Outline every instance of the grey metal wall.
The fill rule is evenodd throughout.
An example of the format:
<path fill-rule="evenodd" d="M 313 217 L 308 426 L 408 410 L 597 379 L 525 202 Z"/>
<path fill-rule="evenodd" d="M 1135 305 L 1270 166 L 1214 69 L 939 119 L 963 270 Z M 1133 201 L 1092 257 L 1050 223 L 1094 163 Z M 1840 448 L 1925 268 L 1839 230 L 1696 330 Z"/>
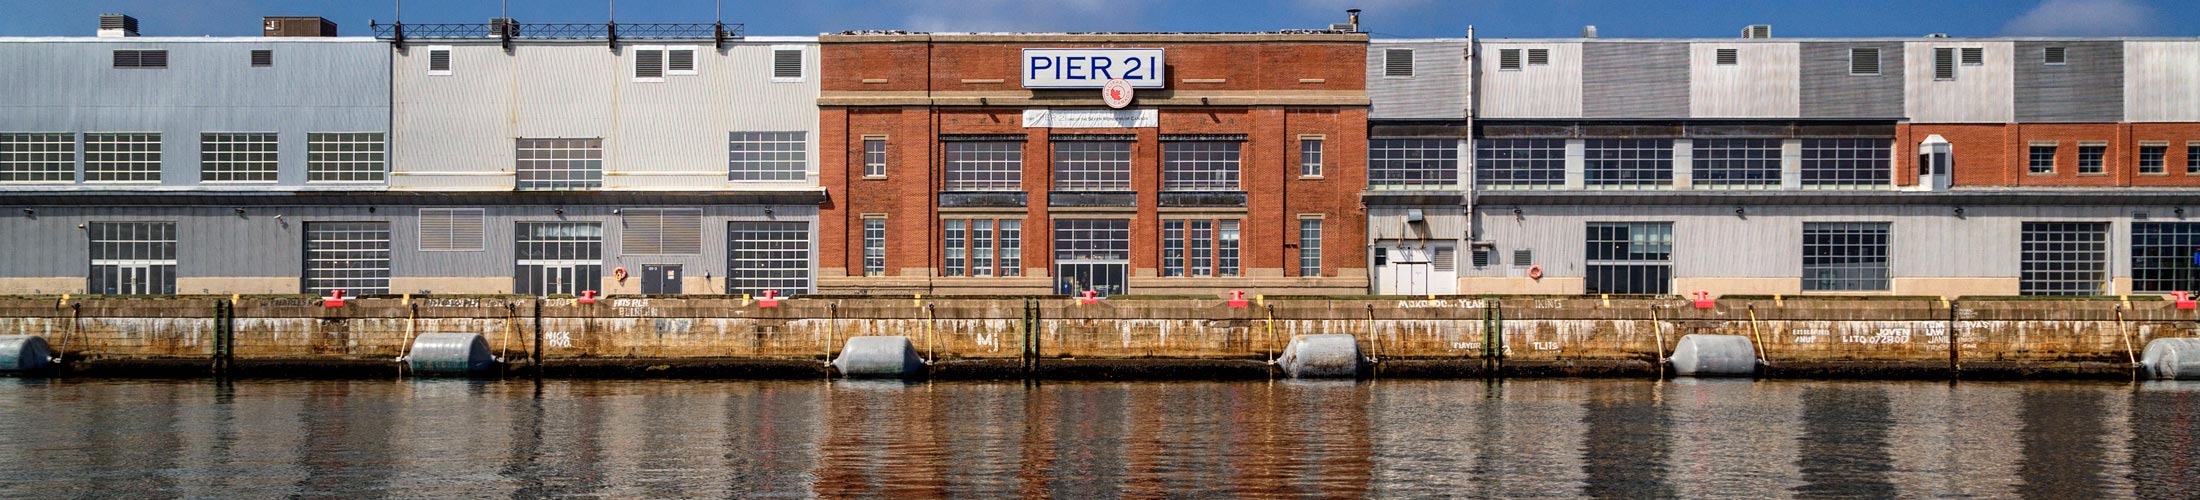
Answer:
<path fill-rule="evenodd" d="M 1604 42 L 1590 41 L 1582 43 L 1582 115 L 1588 118 L 1684 118 L 1690 115 L 1690 91 L 1689 42 Z"/>
<path fill-rule="evenodd" d="M 1371 100 L 1370 119 L 1463 119 L 1467 116 L 1469 101 L 1467 51 L 1468 46 L 1464 39 L 1442 39 L 1438 40 L 1371 40 L 1367 52 L 1367 92 Z M 1407 77 L 1386 77 L 1385 66 L 1387 49 L 1412 49 L 1414 57 L 1414 75 Z"/>
<path fill-rule="evenodd" d="M 1889 119 L 1904 117 L 1903 97 L 1904 51 L 1901 43 L 1894 42 L 1805 42 L 1800 44 L 1800 114 L 1802 118 L 1866 118 Z M 1881 74 L 1877 75 L 1850 75 L 1850 51 L 1854 48 L 1878 48 Z"/>
<path fill-rule="evenodd" d="M 2124 41 L 2017 41 L 2015 45 L 2015 114 L 2018 122 L 2074 122 L 2115 123 L 2123 120 Z M 2067 62 L 2059 65 L 2044 64 L 2044 50 L 2049 47 L 2065 47 Z"/>
<path fill-rule="evenodd" d="M 604 138 L 605 190 L 706 190 L 727 188 L 728 136 L 733 131 L 807 131 L 810 166 L 807 181 L 779 183 L 795 188 L 816 186 L 818 51 L 813 38 L 752 37 L 715 51 L 708 41 L 681 43 L 623 43 L 615 50 L 596 40 L 584 43 L 532 42 L 517 44 L 509 54 L 492 42 L 415 41 L 394 52 L 390 69 L 394 83 L 393 190 L 511 190 L 515 138 Z M 661 82 L 637 82 L 633 74 L 634 48 L 644 45 L 697 46 L 696 76 L 666 75 Z M 800 47 L 805 53 L 804 77 L 791 82 L 772 78 L 772 53 L 775 47 Z M 436 46 L 451 47 L 451 75 L 429 75 L 428 53 Z M 743 189 L 770 187 L 744 184 Z"/>
<path fill-rule="evenodd" d="M 0 132 L 160 132 L 162 141 L 161 186 L 216 186 L 221 189 L 293 188 L 306 185 L 306 139 L 309 132 L 385 132 L 389 130 L 390 90 L 388 44 L 368 38 L 0 38 Z M 201 132 L 278 132 L 279 182 L 201 184 L 199 169 Z M 113 68 L 112 50 L 155 49 L 168 51 L 167 68 Z M 251 67 L 250 51 L 272 50 L 272 67 Z M 10 185 L 0 189 L 53 189 L 54 184 Z M 88 187 L 111 190 L 115 184 L 95 184 Z M 80 174 L 74 186 L 87 187 Z"/>

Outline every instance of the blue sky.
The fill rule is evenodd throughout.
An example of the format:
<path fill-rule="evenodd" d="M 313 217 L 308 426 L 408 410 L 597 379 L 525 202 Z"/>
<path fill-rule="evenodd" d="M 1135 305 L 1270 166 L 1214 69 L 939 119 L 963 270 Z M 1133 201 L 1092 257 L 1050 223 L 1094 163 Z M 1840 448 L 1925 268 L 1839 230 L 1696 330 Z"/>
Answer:
<path fill-rule="evenodd" d="M 930 31 L 1257 31 L 1317 27 L 1342 20 L 1344 8 L 1365 8 L 1363 28 L 1382 37 L 1458 37 L 1472 24 L 1482 37 L 1572 37 L 1585 25 L 1596 25 L 1604 37 L 1733 37 L 1746 24 L 1770 23 L 1777 37 L 1912 36 L 1941 32 L 1957 36 L 2200 36 L 2200 0 L 1856 0 L 1834 1 L 1772 0 L 1703 2 L 1666 0 L 784 0 L 723 0 L 724 21 L 746 23 L 750 35 L 804 35 L 853 29 L 900 29 Z M 391 0 L 1 0 L 0 36 L 81 36 L 93 33 L 97 13 L 118 12 L 138 16 L 146 36 L 257 36 L 261 15 L 319 15 L 336 21 L 344 35 L 367 35 L 369 19 L 388 22 L 396 17 Z M 624 0 L 615 4 L 621 22 L 708 22 L 719 0 Z M 606 0 L 509 0 L 509 14 L 523 22 L 601 22 L 608 17 Z M 501 0 L 415 0 L 404 2 L 404 20 L 417 23 L 478 23 L 499 15 Z"/>

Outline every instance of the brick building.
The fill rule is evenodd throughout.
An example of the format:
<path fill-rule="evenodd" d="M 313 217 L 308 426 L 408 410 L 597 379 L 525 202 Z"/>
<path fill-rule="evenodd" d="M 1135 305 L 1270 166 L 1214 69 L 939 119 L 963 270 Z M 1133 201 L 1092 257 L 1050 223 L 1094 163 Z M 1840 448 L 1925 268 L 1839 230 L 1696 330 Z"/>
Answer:
<path fill-rule="evenodd" d="M 820 209 L 819 291 L 828 293 L 1025 294 L 1096 290 L 1104 294 L 1363 293 L 1367 287 L 1362 192 L 1367 138 L 1366 34 L 1342 30 L 1269 33 L 1134 34 L 951 34 L 855 33 L 821 36 L 820 179 L 830 198 Z M 1117 77 L 1139 88 L 1127 106 L 1112 110 L 1102 99 L 1100 86 Z"/>

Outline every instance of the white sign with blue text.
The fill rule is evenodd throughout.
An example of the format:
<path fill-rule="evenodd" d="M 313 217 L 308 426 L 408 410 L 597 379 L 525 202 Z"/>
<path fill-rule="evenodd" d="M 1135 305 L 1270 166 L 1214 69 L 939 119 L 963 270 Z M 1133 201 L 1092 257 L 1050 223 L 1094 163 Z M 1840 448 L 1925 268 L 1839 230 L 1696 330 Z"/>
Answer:
<path fill-rule="evenodd" d="M 1111 79 L 1121 79 L 1139 89 L 1158 89 L 1164 87 L 1166 76 L 1164 50 L 1157 48 L 1098 48 L 1076 49 L 1028 48 L 1022 50 L 1022 79 L 1024 88 L 1043 89 L 1068 89 L 1101 88 Z"/>

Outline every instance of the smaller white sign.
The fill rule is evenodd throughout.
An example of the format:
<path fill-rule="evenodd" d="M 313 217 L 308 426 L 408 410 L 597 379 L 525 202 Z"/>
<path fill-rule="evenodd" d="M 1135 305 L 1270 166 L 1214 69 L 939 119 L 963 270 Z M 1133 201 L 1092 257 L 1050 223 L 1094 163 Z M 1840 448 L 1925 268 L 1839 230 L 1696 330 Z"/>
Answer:
<path fill-rule="evenodd" d="M 1149 128 L 1158 126 L 1158 111 L 1153 109 L 1131 110 L 1067 110 L 1031 109 L 1024 111 L 1023 123 L 1025 128 Z"/>
<path fill-rule="evenodd" d="M 1106 83 L 1102 90 L 1104 103 L 1109 107 L 1115 109 L 1121 109 L 1127 107 L 1133 98 L 1135 89 L 1125 80 L 1117 79 Z"/>

